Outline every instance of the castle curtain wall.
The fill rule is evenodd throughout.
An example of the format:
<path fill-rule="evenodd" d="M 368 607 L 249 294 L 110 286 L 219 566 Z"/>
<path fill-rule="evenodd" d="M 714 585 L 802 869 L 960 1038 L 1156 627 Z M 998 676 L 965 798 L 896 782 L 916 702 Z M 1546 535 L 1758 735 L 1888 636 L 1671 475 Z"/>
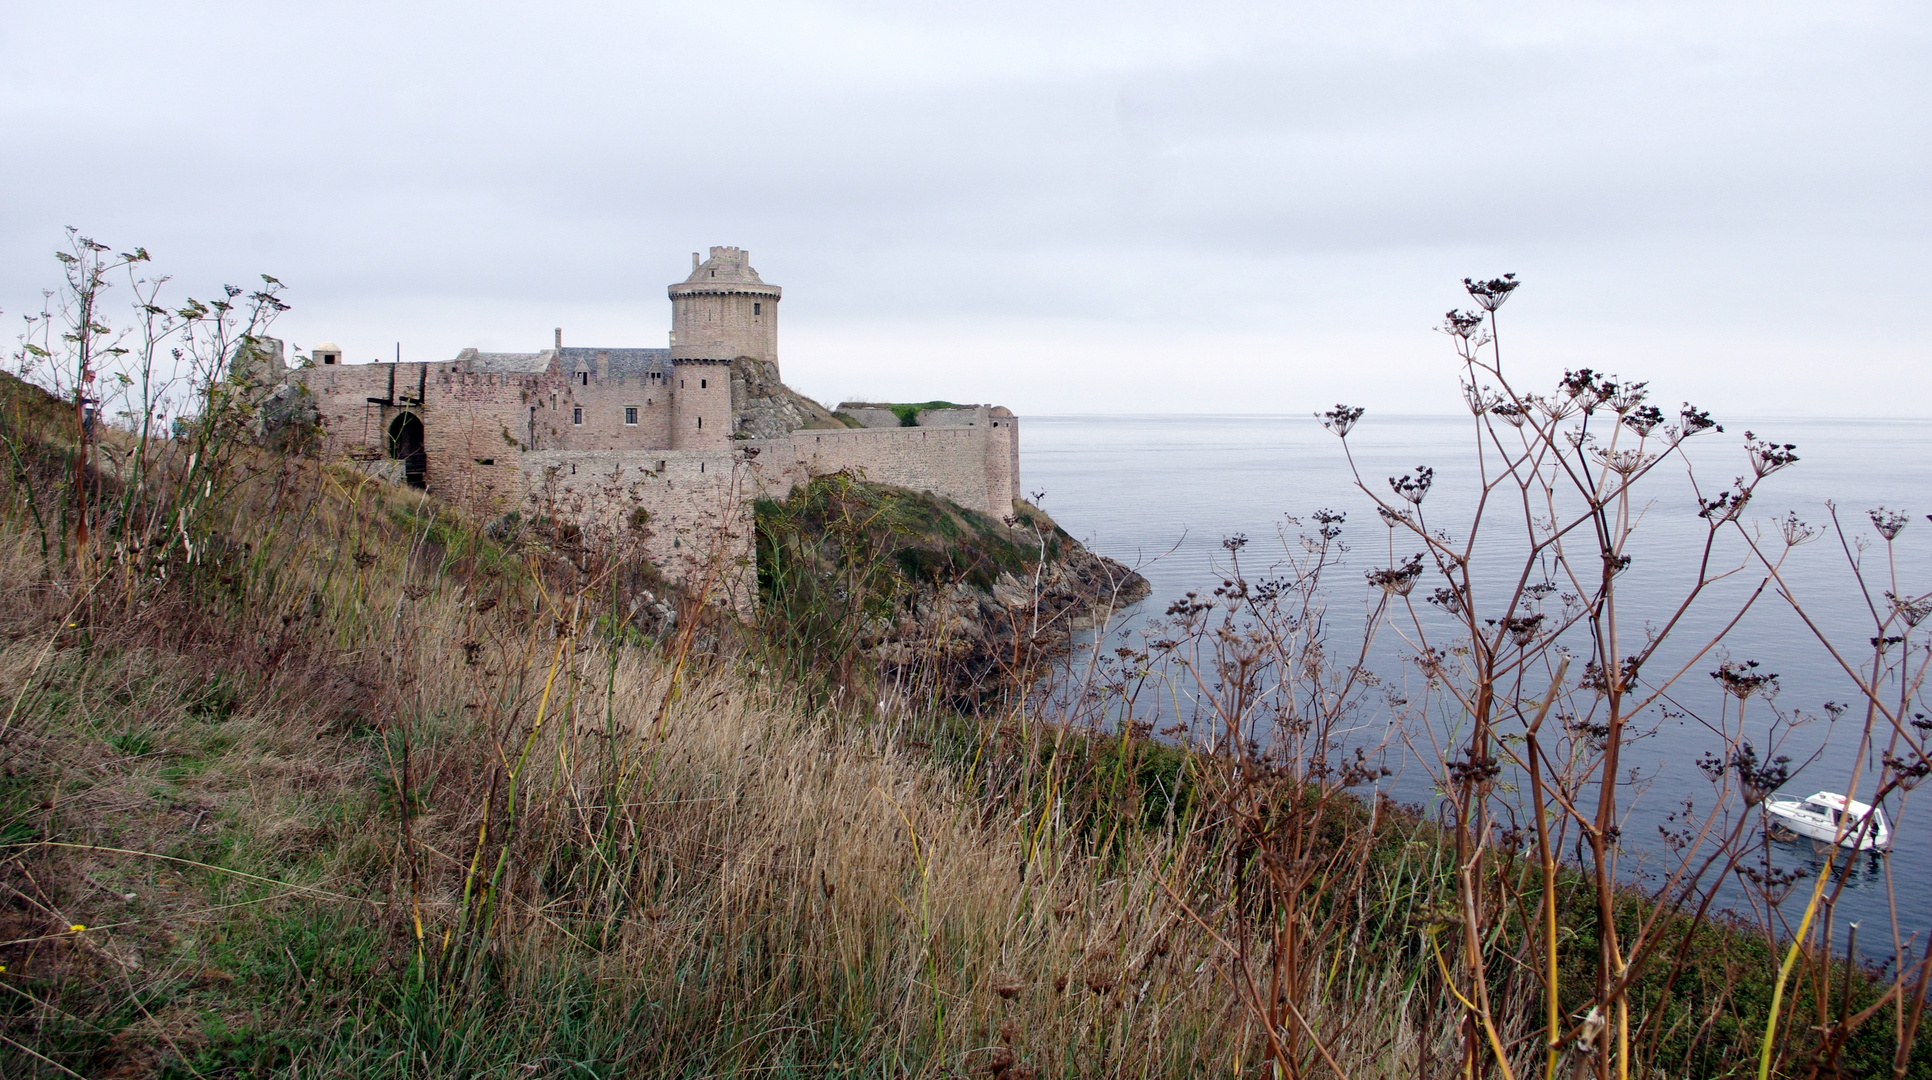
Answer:
<path fill-rule="evenodd" d="M 386 427 L 381 407 L 369 403 L 368 398 L 386 398 L 389 387 L 389 365 L 334 365 L 303 370 L 296 373 L 314 398 L 320 421 L 332 448 L 340 453 L 376 457 L 384 456 L 386 449 Z"/>
<path fill-rule="evenodd" d="M 1012 514 L 1011 476 L 1005 469 L 988 470 L 988 461 L 1009 462 L 1012 429 L 1003 425 L 796 432 L 788 438 L 740 441 L 733 447 L 714 450 L 537 450 L 518 455 L 520 507 L 526 514 L 570 520 L 595 538 L 613 540 L 642 554 L 675 580 L 708 581 L 735 606 L 747 605 L 756 591 L 750 500 L 761 496 L 782 500 L 813 477 L 850 469 L 871 481 L 942 495 L 967 508 L 999 519 Z"/>
<path fill-rule="evenodd" d="M 941 495 L 963 506 L 998 519 L 1011 515 L 1014 479 L 1005 466 L 1012 458 L 1010 438 L 1015 429 L 988 425 L 880 428 L 839 431 L 800 430 L 783 439 L 748 441 L 761 452 L 755 460 L 762 495 L 781 499 L 810 478 L 846 470 L 862 473 L 867 480 Z"/>
<path fill-rule="evenodd" d="M 710 582 L 712 594 L 739 610 L 748 610 L 756 594 L 751 505 L 757 486 L 754 474 L 733 451 L 637 450 L 605 451 L 535 451 L 521 455 L 522 509 L 528 515 L 569 521 L 579 526 L 593 542 L 606 541 L 642 555 L 674 580 L 690 584 Z"/>

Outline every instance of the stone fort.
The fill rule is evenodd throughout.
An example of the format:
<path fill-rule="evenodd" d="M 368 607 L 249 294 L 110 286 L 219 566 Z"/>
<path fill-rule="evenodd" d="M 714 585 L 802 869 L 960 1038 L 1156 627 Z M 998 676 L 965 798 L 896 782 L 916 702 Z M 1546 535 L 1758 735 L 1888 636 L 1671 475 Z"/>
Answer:
<path fill-rule="evenodd" d="M 849 469 L 877 482 L 933 493 L 998 519 L 1012 514 L 1019 492 L 1017 422 L 1009 409 L 986 405 L 925 409 L 906 420 L 890 409 L 846 404 L 835 414 L 783 386 L 778 367 L 779 286 L 764 283 L 741 248 L 713 247 L 683 281 L 668 286 L 673 321 L 667 348 L 565 346 L 559 329 L 551 348 L 531 353 L 488 353 L 466 348 L 449 361 L 344 364 L 341 350 L 328 343 L 311 348 L 310 365 L 291 374 L 311 395 L 330 449 L 381 475 L 484 510 L 566 518 L 587 529 L 627 530 L 669 576 L 686 579 L 715 563 L 721 549 L 740 566 L 727 587 L 748 587 L 749 503 L 758 497 L 782 498 L 813 477 Z"/>

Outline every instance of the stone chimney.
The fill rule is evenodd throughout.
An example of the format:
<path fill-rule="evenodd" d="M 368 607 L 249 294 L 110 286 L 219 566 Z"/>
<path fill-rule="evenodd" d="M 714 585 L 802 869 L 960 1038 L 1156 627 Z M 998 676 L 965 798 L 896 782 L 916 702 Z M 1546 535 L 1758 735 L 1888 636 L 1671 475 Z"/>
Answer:
<path fill-rule="evenodd" d="M 560 352 L 562 348 L 562 329 L 559 327 L 554 330 L 554 347 L 556 351 Z"/>

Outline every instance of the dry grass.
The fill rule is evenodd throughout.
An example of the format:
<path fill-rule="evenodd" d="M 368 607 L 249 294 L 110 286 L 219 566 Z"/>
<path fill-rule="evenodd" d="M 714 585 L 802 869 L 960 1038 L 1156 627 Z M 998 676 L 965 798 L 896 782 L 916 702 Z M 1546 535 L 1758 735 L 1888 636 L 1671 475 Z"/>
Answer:
<path fill-rule="evenodd" d="M 312 463 L 237 453 L 187 548 L 51 558 L 22 507 L 24 486 L 62 473 L 14 474 L 0 530 L 0 1075 L 761 1076 L 1162 1076 L 1258 1073 L 1266 1046 L 1251 1018 L 1274 993 L 1242 988 L 1236 964 L 1263 971 L 1287 905 L 1320 933 L 1301 961 L 1296 1058 L 1309 1076 L 1401 1077 L 1458 1072 L 1457 1007 L 1427 946 L 1455 879 L 1438 835 L 1399 814 L 1365 830 L 1341 802 L 1329 823 L 1362 840 L 1343 887 L 1282 902 L 1254 883 L 1272 856 L 1250 828 L 1208 811 L 1223 762 L 1132 738 L 1100 739 L 1014 711 L 971 721 L 857 681 L 786 682 L 798 659 L 748 647 L 720 618 L 686 604 L 675 632 L 635 617 L 642 580 L 624 560 L 525 532 L 501 538 L 424 496 Z M 1513 1054 L 1535 1055 L 1534 980 L 1498 962 L 1499 1035 Z"/>
<path fill-rule="evenodd" d="M 0 908 L 6 916 L 0 1063 L 7 1075 L 405 1075 L 678 1075 L 1155 1076 L 1238 1070 L 1258 1060 L 1259 1040 L 1225 987 L 1215 945 L 1173 901 L 1213 887 L 1228 862 L 1181 827 L 1095 831 L 1067 808 L 1052 770 L 992 785 L 993 760 L 1038 762 L 1043 728 L 979 747 L 977 767 L 939 764 L 914 741 L 932 717 L 880 722 L 876 709 L 812 712 L 755 667 L 694 639 L 652 644 L 598 622 L 596 569 L 497 547 L 424 498 L 297 462 L 265 461 L 243 485 L 214 551 L 173 588 L 130 589 L 111 572 L 86 582 L 52 576 L 24 532 L 12 530 L 0 557 L 6 595 L 0 685 L 7 707 Z M 1351 1075 L 1402 1075 L 1413 1048 L 1395 1007 L 1402 973 L 1349 964 L 1308 1012 L 1325 1031 L 1349 1025 Z"/>

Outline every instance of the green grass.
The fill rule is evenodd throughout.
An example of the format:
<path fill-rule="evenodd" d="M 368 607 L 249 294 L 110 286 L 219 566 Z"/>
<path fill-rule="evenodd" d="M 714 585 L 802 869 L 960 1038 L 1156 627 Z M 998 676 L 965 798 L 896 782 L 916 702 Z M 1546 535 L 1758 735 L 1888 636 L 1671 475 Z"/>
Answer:
<path fill-rule="evenodd" d="M 909 403 L 892 403 L 876 402 L 854 403 L 855 407 L 887 409 L 894 413 L 903 427 L 916 427 L 918 414 L 923 411 L 935 409 L 952 409 L 964 407 L 952 402 L 941 400 L 934 400 L 925 402 Z M 854 426 L 860 426 L 847 415 L 834 413 Z"/>

